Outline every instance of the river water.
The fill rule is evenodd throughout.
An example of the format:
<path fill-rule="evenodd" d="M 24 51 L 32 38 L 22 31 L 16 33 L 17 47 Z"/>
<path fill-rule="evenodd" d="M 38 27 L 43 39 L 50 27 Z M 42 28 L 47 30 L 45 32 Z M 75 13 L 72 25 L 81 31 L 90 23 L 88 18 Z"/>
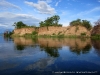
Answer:
<path fill-rule="evenodd" d="M 79 73 L 82 74 L 82 73 L 87 74 L 91 73 L 92 74 L 99 74 L 100 72 L 100 40 L 93 40 L 84 38 L 78 39 L 80 38 L 75 39 L 61 38 L 37 38 L 31 39 L 22 37 L 18 37 L 11 39 L 12 38 L 8 38 L 1 36 L 0 37 L 0 75 L 55 75 L 72 74 L 72 75 L 75 74 Z"/>

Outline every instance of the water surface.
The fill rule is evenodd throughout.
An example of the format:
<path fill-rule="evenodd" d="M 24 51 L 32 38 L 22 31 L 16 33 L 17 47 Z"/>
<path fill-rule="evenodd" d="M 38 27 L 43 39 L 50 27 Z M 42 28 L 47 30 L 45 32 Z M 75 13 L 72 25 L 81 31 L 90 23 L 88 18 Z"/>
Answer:
<path fill-rule="evenodd" d="M 85 39 L 85 38 L 80 39 L 76 39 L 60 38 L 37 38 L 31 39 L 22 37 L 18 37 L 11 39 L 12 38 L 8 38 L 1 36 L 0 37 L 0 75 L 60 75 L 67 74 L 72 73 L 70 74 L 83 73 L 87 73 L 85 74 L 91 73 L 96 74 L 100 73 L 100 41 L 98 40 Z"/>

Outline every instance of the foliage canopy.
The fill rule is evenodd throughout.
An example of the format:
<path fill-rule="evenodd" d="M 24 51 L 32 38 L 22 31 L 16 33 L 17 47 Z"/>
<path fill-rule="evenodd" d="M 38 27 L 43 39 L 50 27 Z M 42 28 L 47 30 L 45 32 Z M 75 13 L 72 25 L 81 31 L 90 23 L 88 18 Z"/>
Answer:
<path fill-rule="evenodd" d="M 55 16 L 49 17 L 45 20 L 40 22 L 39 25 L 40 23 L 40 27 L 51 26 L 63 26 L 60 24 L 58 24 L 60 17 L 57 15 L 53 15 Z"/>
<path fill-rule="evenodd" d="M 17 22 L 16 22 L 12 25 L 16 27 L 14 28 L 18 28 L 16 29 L 21 28 L 28 26 L 21 21 Z"/>
<path fill-rule="evenodd" d="M 70 26 L 75 26 L 80 25 L 86 27 L 89 31 L 92 27 L 90 23 L 90 21 L 78 19 L 77 20 L 73 20 L 75 21 L 70 22 Z"/>

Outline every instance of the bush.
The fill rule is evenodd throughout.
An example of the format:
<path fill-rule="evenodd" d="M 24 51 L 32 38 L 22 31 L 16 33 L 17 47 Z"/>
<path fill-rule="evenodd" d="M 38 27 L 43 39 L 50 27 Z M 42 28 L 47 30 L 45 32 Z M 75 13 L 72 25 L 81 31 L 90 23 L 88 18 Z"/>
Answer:
<path fill-rule="evenodd" d="M 39 33 L 35 31 L 34 32 L 33 30 L 32 35 L 37 35 Z"/>
<path fill-rule="evenodd" d="M 78 19 L 76 20 L 75 20 L 71 22 L 70 21 L 70 26 L 76 26 L 80 25 L 83 26 L 89 30 L 92 28 L 91 23 L 90 25 L 90 21 Z"/>
<path fill-rule="evenodd" d="M 59 31 L 58 35 L 59 35 L 63 32 Z"/>
<path fill-rule="evenodd" d="M 81 33 L 81 36 L 86 36 L 86 33 L 84 32 L 85 33 Z"/>
<path fill-rule="evenodd" d="M 54 32 L 52 35 L 56 35 Z"/>

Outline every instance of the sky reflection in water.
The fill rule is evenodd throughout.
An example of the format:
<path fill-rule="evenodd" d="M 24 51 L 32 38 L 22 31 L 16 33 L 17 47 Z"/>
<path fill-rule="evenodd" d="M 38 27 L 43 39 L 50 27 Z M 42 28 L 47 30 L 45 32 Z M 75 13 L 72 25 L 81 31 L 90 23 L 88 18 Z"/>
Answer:
<path fill-rule="evenodd" d="M 100 72 L 100 42 L 99 40 L 83 39 L 77 39 L 59 38 L 40 38 L 32 39 L 20 37 L 19 39 L 19 37 L 11 39 L 11 38 L 9 39 L 5 37 L 0 36 L 0 75 L 9 75 L 7 74 L 14 75 L 29 75 L 33 74 L 35 75 L 39 74 L 43 75 L 56 74 L 53 72 L 66 72 L 75 71 L 73 72 L 82 71 L 89 71 L 93 72 L 98 73 Z"/>

